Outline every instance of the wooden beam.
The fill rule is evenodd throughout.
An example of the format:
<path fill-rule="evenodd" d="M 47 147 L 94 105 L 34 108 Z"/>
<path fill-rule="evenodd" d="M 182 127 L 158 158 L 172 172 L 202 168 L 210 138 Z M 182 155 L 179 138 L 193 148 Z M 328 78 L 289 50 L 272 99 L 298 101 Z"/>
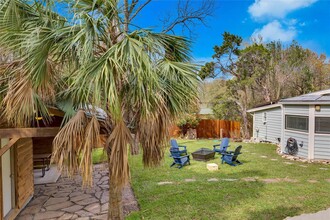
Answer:
<path fill-rule="evenodd" d="M 59 127 L 42 127 L 38 128 L 8 128 L 0 129 L 0 138 L 17 138 L 36 137 L 52 137 L 56 136 L 60 129 Z"/>
<path fill-rule="evenodd" d="M 58 109 L 49 107 L 48 108 L 49 113 L 55 115 L 55 116 L 64 117 L 65 113 L 62 111 Z"/>
<path fill-rule="evenodd" d="M 6 151 L 10 149 L 17 141 L 19 138 L 12 138 L 7 144 L 0 149 L 0 156 L 1 158 L 3 154 L 7 152 Z"/>

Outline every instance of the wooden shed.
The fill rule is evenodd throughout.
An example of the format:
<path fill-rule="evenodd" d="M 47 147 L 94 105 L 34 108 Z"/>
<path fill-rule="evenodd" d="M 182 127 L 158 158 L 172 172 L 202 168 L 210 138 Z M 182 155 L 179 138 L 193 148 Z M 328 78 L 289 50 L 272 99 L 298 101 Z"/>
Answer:
<path fill-rule="evenodd" d="M 34 193 L 33 159 L 33 138 L 52 138 L 59 132 L 59 127 L 44 127 L 42 128 L 0 128 L 0 138 L 1 140 L 0 157 L 0 219 L 14 219 L 18 214 L 32 198 Z"/>
<path fill-rule="evenodd" d="M 32 198 L 34 194 L 34 183 L 33 160 L 33 155 L 43 153 L 52 153 L 52 142 L 59 130 L 63 114 L 63 113 L 55 109 L 48 109 L 53 115 L 53 121 L 51 125 L 46 126 L 42 123 L 38 123 L 40 127 L 28 128 L 13 128 L 3 125 L 0 126 L 0 219 L 14 219 Z"/>
<path fill-rule="evenodd" d="M 254 116 L 253 124 L 254 130 L 253 137 L 265 141 L 275 142 L 280 139 L 281 153 L 290 153 L 288 146 L 289 140 L 295 139 L 296 153 L 293 155 L 310 160 L 330 160 L 330 89 L 320 91 L 281 100 L 276 104 L 266 106 L 252 109 L 248 111 Z"/>

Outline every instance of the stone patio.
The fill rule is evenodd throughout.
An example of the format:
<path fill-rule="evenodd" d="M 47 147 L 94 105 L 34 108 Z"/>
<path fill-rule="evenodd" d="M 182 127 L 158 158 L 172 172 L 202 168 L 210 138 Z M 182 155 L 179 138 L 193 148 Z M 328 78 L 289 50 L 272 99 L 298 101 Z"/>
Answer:
<path fill-rule="evenodd" d="M 70 180 L 68 177 L 60 177 L 56 183 L 52 183 L 40 185 L 35 185 L 35 193 L 34 197 L 28 205 L 24 209 L 17 218 L 19 220 L 64 219 L 107 219 L 108 203 L 109 199 L 108 194 L 108 172 L 104 165 L 94 165 L 94 187 L 90 188 L 82 188 L 82 183 L 80 175 Z M 124 214 L 127 215 L 131 212 L 139 210 L 138 205 L 133 192 L 130 186 L 126 186 L 123 191 L 123 198 Z"/>

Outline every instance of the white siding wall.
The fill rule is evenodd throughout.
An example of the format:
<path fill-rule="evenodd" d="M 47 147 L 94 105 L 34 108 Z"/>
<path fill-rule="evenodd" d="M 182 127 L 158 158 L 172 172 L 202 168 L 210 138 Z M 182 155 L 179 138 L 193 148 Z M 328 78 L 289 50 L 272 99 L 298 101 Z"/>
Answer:
<path fill-rule="evenodd" d="M 296 139 L 298 146 L 298 152 L 297 156 L 307 158 L 308 156 L 308 133 L 300 132 L 285 130 L 285 134 L 284 139 L 282 143 L 284 147 L 285 148 L 288 138 L 292 137 L 292 138 Z M 302 147 L 301 148 L 300 144 L 303 143 Z"/>
<path fill-rule="evenodd" d="M 330 135 L 321 135 L 315 134 L 314 154 L 314 159 L 326 159 L 330 160 Z"/>
<path fill-rule="evenodd" d="M 309 106 L 307 105 L 284 105 L 284 110 L 285 114 L 294 115 L 301 115 L 308 116 L 309 114 Z"/>
<path fill-rule="evenodd" d="M 284 139 L 282 142 L 282 150 L 284 150 L 287 142 L 287 139 L 291 137 L 296 139 L 298 144 L 298 152 L 297 156 L 301 157 L 308 158 L 308 148 L 309 136 L 308 132 L 299 132 L 285 129 L 285 125 L 283 125 L 284 133 Z M 307 105 L 284 105 L 284 114 L 283 118 L 286 115 L 296 115 L 309 116 L 309 106 Z M 300 145 L 302 142 L 304 146 L 300 147 Z"/>
<path fill-rule="evenodd" d="M 325 116 L 330 117 L 330 105 L 321 105 L 321 110 L 319 111 L 315 111 L 315 116 Z"/>
<path fill-rule="evenodd" d="M 314 159 L 326 159 L 330 160 L 330 134 L 315 134 L 314 154 Z M 330 106 L 328 105 L 321 105 L 321 110 L 319 111 L 315 111 L 315 115 L 316 117 L 321 116 L 326 117 L 330 117 Z"/>
<path fill-rule="evenodd" d="M 275 108 L 256 112 L 255 111 L 254 116 L 253 137 L 262 140 L 271 141 L 269 142 L 278 143 L 277 138 L 281 138 L 281 129 L 282 123 L 281 110 L 280 106 Z M 264 123 L 264 113 L 266 113 L 266 123 Z M 257 127 L 259 130 L 259 132 L 256 131 Z"/>

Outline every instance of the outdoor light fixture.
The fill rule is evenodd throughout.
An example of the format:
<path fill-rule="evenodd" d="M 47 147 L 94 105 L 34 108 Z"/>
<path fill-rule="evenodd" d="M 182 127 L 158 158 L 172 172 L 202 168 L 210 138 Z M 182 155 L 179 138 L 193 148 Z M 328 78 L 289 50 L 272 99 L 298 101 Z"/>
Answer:
<path fill-rule="evenodd" d="M 320 111 L 321 110 L 321 106 L 319 105 L 315 105 L 315 111 Z"/>

